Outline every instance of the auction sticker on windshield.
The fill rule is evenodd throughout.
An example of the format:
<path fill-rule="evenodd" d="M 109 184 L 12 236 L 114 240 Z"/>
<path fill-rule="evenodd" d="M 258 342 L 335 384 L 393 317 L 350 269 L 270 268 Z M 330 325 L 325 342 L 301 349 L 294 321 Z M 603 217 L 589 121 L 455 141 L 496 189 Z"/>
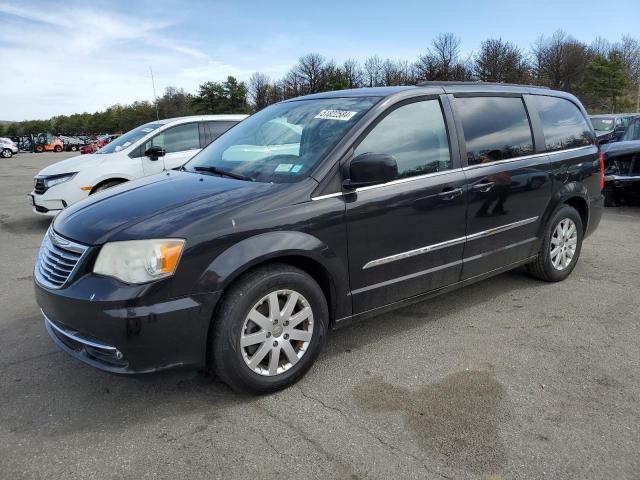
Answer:
<path fill-rule="evenodd" d="M 329 109 L 325 109 L 320 112 L 313 118 L 320 119 L 324 119 L 344 121 L 348 121 L 359 112 L 351 111 L 337 110 Z"/>

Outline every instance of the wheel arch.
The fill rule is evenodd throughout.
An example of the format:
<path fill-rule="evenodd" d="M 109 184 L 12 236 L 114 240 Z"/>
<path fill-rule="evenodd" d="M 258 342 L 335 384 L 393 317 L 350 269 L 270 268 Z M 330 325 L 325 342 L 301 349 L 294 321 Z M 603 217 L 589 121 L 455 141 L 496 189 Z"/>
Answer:
<path fill-rule="evenodd" d="M 235 281 L 251 270 L 268 264 L 279 263 L 296 267 L 310 275 L 318 284 L 324 293 L 329 310 L 329 325 L 333 324 L 335 320 L 351 313 L 351 306 L 348 295 L 348 274 L 344 264 L 332 250 L 318 238 L 303 232 L 278 231 L 261 234 L 242 240 L 223 251 L 208 267 L 201 278 L 201 290 L 222 291 L 221 297 Z"/>
<path fill-rule="evenodd" d="M 128 178 L 124 177 L 109 177 L 99 181 L 98 183 L 94 185 L 90 191 L 89 195 L 90 195 L 94 194 L 97 190 L 99 188 L 103 185 L 107 183 L 115 181 L 119 183 L 124 183 L 130 181 Z"/>
<path fill-rule="evenodd" d="M 583 225 L 583 234 L 587 232 L 587 228 L 590 216 L 589 208 L 588 193 L 586 187 L 575 182 L 563 185 L 552 197 L 543 215 L 539 230 L 539 237 L 543 234 L 550 219 L 553 214 L 559 206 L 565 204 L 570 206 L 577 210 L 581 218 Z"/>

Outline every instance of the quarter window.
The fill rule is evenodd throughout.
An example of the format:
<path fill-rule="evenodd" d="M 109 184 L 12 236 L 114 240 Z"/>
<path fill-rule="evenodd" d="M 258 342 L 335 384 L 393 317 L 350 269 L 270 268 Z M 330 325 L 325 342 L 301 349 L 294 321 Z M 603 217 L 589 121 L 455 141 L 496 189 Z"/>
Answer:
<path fill-rule="evenodd" d="M 381 120 L 369 133 L 355 150 L 354 156 L 366 153 L 382 153 L 392 155 L 396 160 L 398 167 L 398 178 L 403 178 L 446 170 L 451 168 L 451 159 L 446 128 L 439 100 L 427 100 L 408 104 L 395 109 Z"/>
<path fill-rule="evenodd" d="M 576 105 L 568 100 L 561 98 L 545 96 L 535 96 L 536 105 L 538 110 L 545 138 L 546 148 L 547 151 L 554 151 L 591 145 L 595 142 L 592 132 L 586 120 Z"/>
<path fill-rule="evenodd" d="M 238 122 L 218 121 L 212 121 L 204 123 L 203 134 L 203 146 L 207 145 L 224 133 L 228 130 Z"/>
<path fill-rule="evenodd" d="M 522 99 L 518 97 L 466 97 L 455 99 L 456 112 L 462 123 L 466 145 L 468 164 L 473 165 L 493 162 L 532 154 L 534 151 L 532 134 L 527 114 Z"/>
<path fill-rule="evenodd" d="M 159 146 L 164 148 L 167 153 L 186 151 L 200 148 L 199 132 L 197 123 L 189 123 L 170 128 L 160 133 L 147 142 L 145 146 L 145 150 L 153 146 Z"/>

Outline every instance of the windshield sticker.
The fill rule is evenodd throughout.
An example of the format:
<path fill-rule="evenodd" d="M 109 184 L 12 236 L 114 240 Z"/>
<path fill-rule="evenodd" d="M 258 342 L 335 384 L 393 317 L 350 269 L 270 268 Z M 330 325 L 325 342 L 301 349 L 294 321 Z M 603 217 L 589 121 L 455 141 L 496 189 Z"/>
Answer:
<path fill-rule="evenodd" d="M 293 164 L 280 164 L 276 167 L 275 172 L 289 172 L 293 166 Z"/>
<path fill-rule="evenodd" d="M 313 118 L 320 119 L 336 120 L 343 121 L 347 121 L 354 117 L 358 112 L 352 111 L 337 110 L 329 109 L 324 109 Z"/>
<path fill-rule="evenodd" d="M 291 170 L 291 173 L 297 173 L 302 169 L 303 165 L 301 164 L 295 164 Z"/>

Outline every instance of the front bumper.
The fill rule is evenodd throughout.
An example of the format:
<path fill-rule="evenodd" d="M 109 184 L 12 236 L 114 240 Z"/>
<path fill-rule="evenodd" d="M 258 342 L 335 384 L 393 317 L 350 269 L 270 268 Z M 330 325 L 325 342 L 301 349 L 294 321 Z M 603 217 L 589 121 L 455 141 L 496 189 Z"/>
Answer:
<path fill-rule="evenodd" d="M 174 367 L 187 366 L 198 368 L 205 366 L 209 325 L 219 293 L 206 293 L 180 298 L 161 300 L 154 292 L 156 285 L 129 286 L 110 278 L 89 275 L 84 276 L 68 287 L 56 290 L 44 287 L 35 282 L 36 300 L 44 315 L 46 328 L 52 339 L 60 348 L 74 357 L 94 367 L 114 373 L 132 374 L 152 372 Z"/>
<path fill-rule="evenodd" d="M 65 182 L 65 183 L 51 187 L 43 193 L 38 193 L 34 190 L 28 194 L 32 207 L 34 213 L 47 216 L 54 216 L 65 208 L 87 197 L 89 193 L 83 191 L 73 183 Z"/>

